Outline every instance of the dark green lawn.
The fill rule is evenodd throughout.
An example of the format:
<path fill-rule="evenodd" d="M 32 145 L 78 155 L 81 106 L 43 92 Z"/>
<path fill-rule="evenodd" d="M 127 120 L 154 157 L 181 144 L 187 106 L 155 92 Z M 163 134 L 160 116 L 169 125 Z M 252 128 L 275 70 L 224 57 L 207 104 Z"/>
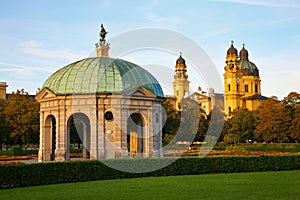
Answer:
<path fill-rule="evenodd" d="M 157 177 L 129 179 L 99 181 L 65 184 L 60 184 L 45 186 L 28 187 L 4 190 L 0 190 L 0 199 L 14 199 L 12 200 L 21 199 L 73 199 L 71 200 L 80 199 L 136 199 L 226 199 L 292 199 L 290 200 L 300 199 L 300 170 L 294 171 L 270 172 L 241 173 L 229 174 L 213 174 L 185 176 Z"/>

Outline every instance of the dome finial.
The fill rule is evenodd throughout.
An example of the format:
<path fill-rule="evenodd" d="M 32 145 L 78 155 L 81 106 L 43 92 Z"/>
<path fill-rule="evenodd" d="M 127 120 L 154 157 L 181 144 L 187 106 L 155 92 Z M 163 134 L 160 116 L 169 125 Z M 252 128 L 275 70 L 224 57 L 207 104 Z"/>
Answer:
<path fill-rule="evenodd" d="M 109 57 L 109 52 L 108 52 L 110 48 L 108 43 L 106 43 L 105 37 L 108 32 L 105 29 L 103 25 L 104 24 L 101 24 L 100 29 L 99 35 L 100 37 L 99 42 L 95 44 L 97 53 L 97 57 Z"/>
<path fill-rule="evenodd" d="M 101 29 L 99 33 L 100 38 L 100 42 L 101 42 L 105 41 L 105 37 L 108 32 L 107 33 L 102 23 L 101 25 Z"/>
<path fill-rule="evenodd" d="M 231 39 L 231 45 L 235 44 L 234 43 L 233 39 L 232 41 Z"/>
<path fill-rule="evenodd" d="M 245 46 L 245 43 L 242 44 L 244 49 Z"/>

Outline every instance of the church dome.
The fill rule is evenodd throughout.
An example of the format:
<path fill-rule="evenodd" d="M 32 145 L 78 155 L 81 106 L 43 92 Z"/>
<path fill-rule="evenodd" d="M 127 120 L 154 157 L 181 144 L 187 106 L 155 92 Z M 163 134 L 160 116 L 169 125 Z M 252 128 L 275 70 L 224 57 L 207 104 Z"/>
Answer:
<path fill-rule="evenodd" d="M 240 61 L 239 59 L 239 64 L 241 67 L 242 72 L 244 75 L 253 76 L 259 76 L 259 71 L 255 64 L 249 61 L 248 55 L 249 56 L 248 52 L 245 48 L 245 46 L 243 43 L 243 47 L 239 53 Z"/>
<path fill-rule="evenodd" d="M 94 57 L 92 58 L 87 58 L 70 64 L 60 69 L 51 75 L 45 82 L 42 88 L 47 88 L 57 95 L 76 94 L 104 94 L 106 93 L 119 94 L 141 86 L 144 87 L 159 97 L 164 97 L 162 89 L 156 78 L 147 71 L 139 66 L 130 62 L 119 59 L 114 59 L 107 57 Z"/>
<path fill-rule="evenodd" d="M 244 44 L 243 43 L 243 48 L 241 50 L 239 54 L 240 60 L 249 60 L 248 57 L 249 56 L 248 51 L 244 48 Z"/>
<path fill-rule="evenodd" d="M 230 47 L 227 51 L 227 55 L 237 55 L 238 53 L 237 49 L 233 46 L 233 40 L 232 43 Z"/>
<path fill-rule="evenodd" d="M 180 57 L 177 59 L 176 64 L 177 65 L 185 65 L 185 58 L 184 60 L 180 54 Z"/>
<path fill-rule="evenodd" d="M 251 62 L 248 60 L 242 60 L 242 58 L 239 62 L 240 68 L 241 66 L 241 70 L 243 74 L 243 75 L 250 76 L 259 76 L 259 71 L 255 64 Z"/>

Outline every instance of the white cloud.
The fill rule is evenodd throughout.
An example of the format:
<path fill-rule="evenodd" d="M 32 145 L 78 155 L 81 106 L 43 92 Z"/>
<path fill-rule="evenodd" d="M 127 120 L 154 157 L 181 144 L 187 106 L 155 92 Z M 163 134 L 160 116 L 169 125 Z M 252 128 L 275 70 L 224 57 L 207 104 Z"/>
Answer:
<path fill-rule="evenodd" d="M 79 53 L 73 53 L 66 49 L 62 50 L 60 50 L 46 49 L 42 43 L 34 40 L 30 40 L 32 41 L 23 41 L 19 43 L 20 48 L 19 49 L 22 53 L 29 54 L 41 57 L 55 59 L 72 60 L 77 60 L 81 58 L 85 57 L 83 53 L 77 54 Z"/>
<path fill-rule="evenodd" d="M 0 67 L 0 72 L 7 71 L 16 71 L 31 70 L 35 70 L 49 72 L 53 72 L 53 69 L 44 67 L 43 68 L 30 66 L 15 64 L 3 62 L 0 61 Z M 1 67 L 1 65 L 4 66 L 6 66 L 10 68 L 5 68 Z"/>
<path fill-rule="evenodd" d="M 20 42 L 21 40 L 17 38 L 5 35 L 0 34 L 0 38 L 1 38 L 14 41 Z"/>
<path fill-rule="evenodd" d="M 219 2 L 236 3 L 240 4 L 244 4 L 257 6 L 274 7 L 278 7 L 295 8 L 300 8 L 300 2 L 295 0 L 275 0 L 277 1 L 271 0 L 212 0 L 210 1 Z"/>
<path fill-rule="evenodd" d="M 165 23 L 173 25 L 177 25 L 181 23 L 182 21 L 183 20 L 177 17 L 169 17 L 171 18 L 165 17 L 161 17 L 151 13 L 147 15 L 147 20 L 148 20 L 154 23 L 160 24 Z"/>

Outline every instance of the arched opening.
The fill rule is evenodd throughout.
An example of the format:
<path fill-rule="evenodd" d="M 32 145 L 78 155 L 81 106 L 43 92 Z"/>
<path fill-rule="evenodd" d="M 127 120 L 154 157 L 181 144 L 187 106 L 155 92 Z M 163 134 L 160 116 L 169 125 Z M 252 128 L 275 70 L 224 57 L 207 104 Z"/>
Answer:
<path fill-rule="evenodd" d="M 47 161 L 54 161 L 55 159 L 56 140 L 56 120 L 54 116 L 52 115 L 48 115 L 45 121 L 44 131 L 45 129 L 45 139 L 44 156 L 44 160 Z"/>
<path fill-rule="evenodd" d="M 140 114 L 136 113 L 132 113 L 134 114 L 131 114 L 127 121 L 127 142 L 128 152 L 129 152 L 131 157 L 140 156 L 142 157 L 143 155 L 145 145 L 144 142 L 145 142 L 144 137 L 144 132 L 143 127 L 144 125 L 143 120 Z"/>
<path fill-rule="evenodd" d="M 88 117 L 85 114 L 81 113 L 75 113 L 69 117 L 67 125 L 68 133 L 68 144 L 67 144 L 70 150 L 70 154 L 73 150 L 73 155 L 79 158 L 88 159 L 90 159 L 90 148 L 91 144 L 90 135 L 90 121 Z"/>

